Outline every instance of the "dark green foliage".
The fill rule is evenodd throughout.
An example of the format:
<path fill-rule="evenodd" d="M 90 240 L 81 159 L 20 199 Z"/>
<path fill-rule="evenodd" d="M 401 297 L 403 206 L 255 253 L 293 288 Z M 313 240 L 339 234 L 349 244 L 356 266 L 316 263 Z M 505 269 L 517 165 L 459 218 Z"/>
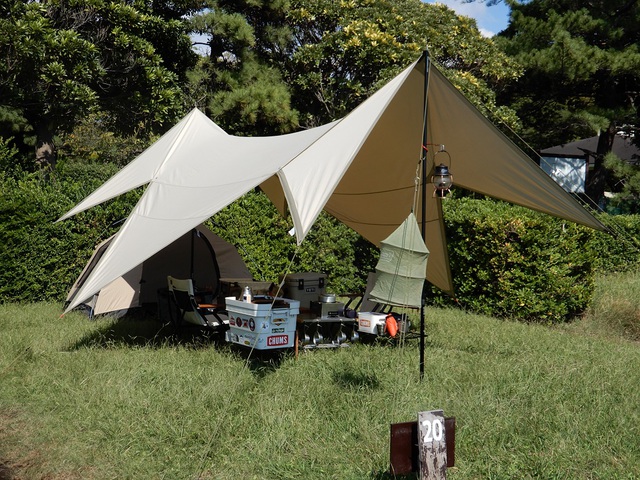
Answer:
<path fill-rule="evenodd" d="M 608 180 L 607 189 L 615 193 L 615 197 L 607 199 L 606 211 L 610 213 L 619 214 L 636 214 L 640 213 L 640 167 L 624 161 L 611 152 L 604 158 L 604 165 L 611 174 Z"/>
<path fill-rule="evenodd" d="M 591 249 L 594 253 L 594 264 L 598 272 L 603 274 L 632 271 L 640 266 L 640 215 L 620 215 L 610 216 L 604 215 L 602 220 L 612 230 L 612 234 L 601 232 L 596 232 L 591 243 Z"/>
<path fill-rule="evenodd" d="M 454 199 L 445 202 L 445 215 L 451 264 L 457 300 L 462 307 L 478 313 L 527 321 L 561 322 L 581 313 L 588 307 L 592 292 L 594 276 L 593 255 L 589 247 L 593 234 L 592 230 L 522 208 L 488 200 Z M 432 302 L 445 305 L 451 301 L 440 294 L 434 294 Z"/>
<path fill-rule="evenodd" d="M 519 71 L 514 62 L 498 49 L 492 41 L 481 36 L 474 22 L 468 18 L 457 16 L 454 11 L 442 5 L 433 5 L 415 0 L 395 0 L 334 2 L 330 0 L 292 1 L 288 17 L 295 41 L 290 47 L 291 55 L 283 61 L 287 83 L 291 85 L 293 105 L 300 111 L 301 124 L 309 126 L 325 123 L 342 117 L 413 61 L 427 48 L 432 58 L 438 63 L 446 66 L 452 79 L 474 93 L 472 101 L 481 100 L 482 105 L 494 105 L 494 95 L 486 86 L 485 80 L 491 79 L 496 88 L 507 80 L 518 78 Z M 509 124 L 515 120 L 505 108 L 500 113 Z"/>
<path fill-rule="evenodd" d="M 109 117 L 105 112 L 92 114 L 82 119 L 75 127 L 71 133 L 62 136 L 62 144 L 60 148 L 61 155 L 70 160 L 85 163 L 87 168 L 91 168 L 91 163 L 106 164 L 113 164 L 111 168 L 123 167 L 142 152 L 155 138 L 150 140 L 142 138 L 138 135 L 122 136 L 114 133 L 107 128 Z M 67 168 L 67 174 L 72 174 L 71 170 Z"/>
<path fill-rule="evenodd" d="M 196 67 L 190 73 L 190 81 L 187 87 L 189 100 L 203 110 L 229 133 L 240 135 L 269 135 L 292 132 L 298 126 L 298 113 L 291 108 L 289 88 L 283 81 L 281 71 L 281 61 L 273 61 L 270 57 L 281 50 L 290 37 L 289 28 L 285 20 L 286 2 L 270 2 L 206 0 L 201 11 L 190 18 L 191 28 L 200 35 L 200 45 L 206 45 L 207 57 L 202 57 Z"/>
<path fill-rule="evenodd" d="M 72 219 L 56 224 L 55 220 L 101 184 L 116 171 L 114 166 L 89 164 L 84 166 L 76 164 L 68 176 L 62 167 L 56 173 L 56 181 L 46 182 L 36 174 L 24 174 L 14 177 L 0 176 L 0 241 L 0 302 L 17 301 L 31 301 L 51 299 L 62 302 L 68 290 L 79 274 L 97 243 L 115 232 L 112 224 L 128 215 L 136 195 L 126 195 L 103 206 L 97 207 Z"/>
<path fill-rule="evenodd" d="M 4 139 L 0 137 L 0 172 L 10 172 L 19 166 L 19 153 L 17 148 L 13 145 L 11 143 L 13 139 L 12 138 Z"/>
<path fill-rule="evenodd" d="M 12 0 L 2 2 L 0 20 L 0 54 L 4 60 L 0 64 L 0 137 L 15 137 L 15 145 L 24 152 L 35 153 L 38 167 L 54 167 L 56 159 L 57 136 L 70 131 L 85 116 L 97 110 L 110 111 L 111 128 L 129 133 L 142 129 L 147 135 L 164 130 L 183 113 L 183 95 L 181 85 L 186 79 L 186 72 L 196 61 L 182 16 L 192 12 L 197 2 L 172 2 L 172 9 L 156 2 L 138 2 L 97 0 L 30 2 Z"/>
<path fill-rule="evenodd" d="M 336 293 L 348 293 L 362 291 L 366 283 L 366 274 L 374 269 L 378 250 L 353 231 L 323 212 L 297 252 L 295 238 L 287 233 L 293 226 L 291 219 L 282 217 L 264 194 L 257 192 L 250 192 L 213 217 L 213 229 L 221 236 L 237 246 L 256 280 L 278 282 L 283 274 L 288 273 L 314 271 L 328 274 L 329 283 L 328 289 Z"/>
<path fill-rule="evenodd" d="M 508 102 L 516 110 L 526 127 L 525 138 L 534 148 L 543 148 L 591 136 L 613 123 L 619 126 L 627 124 L 637 125 L 638 114 L 633 95 L 639 80 L 638 71 L 640 56 L 637 46 L 640 35 L 640 8 L 637 2 L 622 0 L 601 0 L 586 2 L 571 0 L 534 0 L 525 2 L 513 2 L 509 27 L 499 35 L 499 46 L 525 68 L 525 75 L 505 91 L 500 100 Z"/>

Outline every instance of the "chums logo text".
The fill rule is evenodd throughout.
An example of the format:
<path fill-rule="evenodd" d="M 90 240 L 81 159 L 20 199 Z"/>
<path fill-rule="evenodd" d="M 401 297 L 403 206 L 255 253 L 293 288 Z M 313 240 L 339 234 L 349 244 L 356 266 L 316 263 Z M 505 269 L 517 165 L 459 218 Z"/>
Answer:
<path fill-rule="evenodd" d="M 276 346 L 286 346 L 288 343 L 288 335 L 276 335 L 274 336 L 269 336 L 267 339 L 267 346 L 273 347 Z"/>

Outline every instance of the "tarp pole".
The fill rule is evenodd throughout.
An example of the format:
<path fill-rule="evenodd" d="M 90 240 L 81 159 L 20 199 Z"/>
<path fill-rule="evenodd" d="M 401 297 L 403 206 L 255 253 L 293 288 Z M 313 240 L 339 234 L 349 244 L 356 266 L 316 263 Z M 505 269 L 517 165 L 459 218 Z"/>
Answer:
<path fill-rule="evenodd" d="M 194 252 L 195 242 L 196 230 L 194 227 L 191 232 L 191 243 L 190 264 L 190 278 L 193 282 L 194 278 Z"/>
<path fill-rule="evenodd" d="M 424 96 L 423 101 L 424 108 L 423 113 L 423 135 L 421 149 L 422 154 L 421 187 L 421 234 L 424 242 L 426 231 L 426 190 L 427 168 L 427 102 L 429 74 L 429 56 L 426 49 L 424 53 L 425 63 Z M 423 285 L 420 313 L 420 344 L 419 377 L 421 381 L 424 377 L 425 347 L 425 303 L 427 287 L 426 278 Z"/>

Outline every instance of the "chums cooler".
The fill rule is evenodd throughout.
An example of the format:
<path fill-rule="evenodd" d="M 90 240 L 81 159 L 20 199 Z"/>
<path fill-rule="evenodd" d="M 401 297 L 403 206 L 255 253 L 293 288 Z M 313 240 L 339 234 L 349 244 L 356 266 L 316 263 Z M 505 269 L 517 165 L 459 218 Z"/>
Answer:
<path fill-rule="evenodd" d="M 300 301 L 285 298 L 267 299 L 261 300 L 256 297 L 252 303 L 246 302 L 230 297 L 225 299 L 229 320 L 229 329 L 226 333 L 226 340 L 229 342 L 260 350 L 288 348 L 294 347 L 297 317 L 300 307 Z"/>

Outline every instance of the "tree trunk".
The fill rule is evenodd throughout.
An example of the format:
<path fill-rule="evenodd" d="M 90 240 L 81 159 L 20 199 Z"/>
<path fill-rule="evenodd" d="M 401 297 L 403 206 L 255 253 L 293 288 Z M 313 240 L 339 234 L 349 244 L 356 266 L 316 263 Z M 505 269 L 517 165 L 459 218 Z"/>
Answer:
<path fill-rule="evenodd" d="M 37 125 L 36 130 L 37 138 L 36 143 L 35 154 L 36 166 L 47 173 L 52 171 L 55 167 L 56 163 L 56 151 L 53 139 L 53 130 L 47 125 Z"/>
<path fill-rule="evenodd" d="M 601 205 L 604 195 L 606 179 L 606 170 L 604 166 L 604 159 L 607 154 L 612 151 L 613 144 L 616 132 L 615 124 L 611 123 L 607 129 L 600 132 L 596 151 L 594 168 L 589 177 L 586 189 L 588 197 L 599 205 Z"/>

